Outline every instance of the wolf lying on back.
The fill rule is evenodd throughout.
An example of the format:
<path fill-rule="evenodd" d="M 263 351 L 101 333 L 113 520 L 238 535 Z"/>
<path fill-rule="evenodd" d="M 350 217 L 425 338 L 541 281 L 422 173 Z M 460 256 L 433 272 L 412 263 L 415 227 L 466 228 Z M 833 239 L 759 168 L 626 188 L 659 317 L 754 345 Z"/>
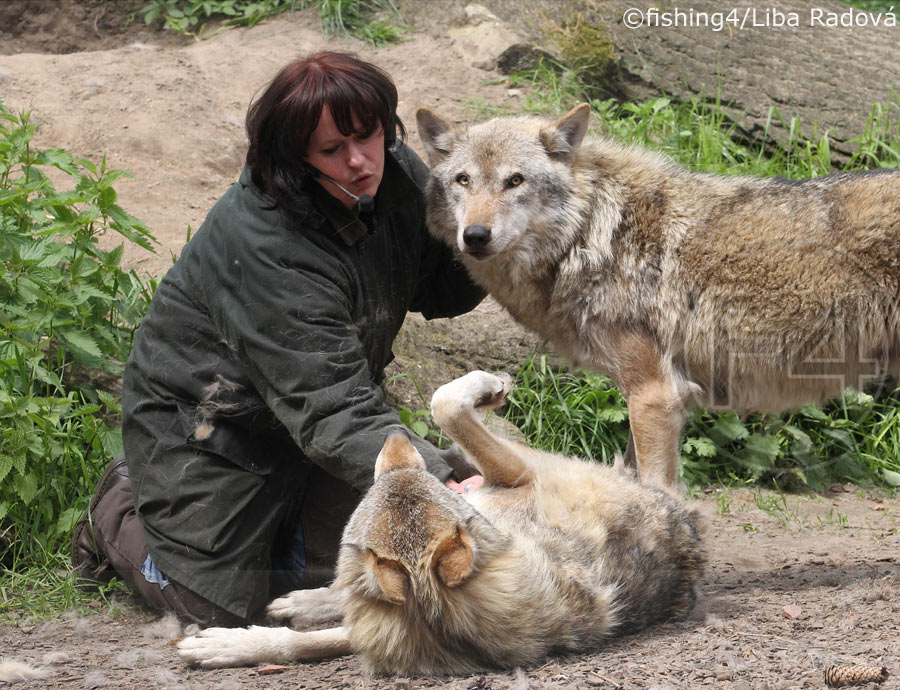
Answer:
<path fill-rule="evenodd" d="M 473 372 L 438 389 L 432 400 L 433 418 L 483 472 L 484 487 L 465 495 L 455 494 L 428 472 L 405 432 L 390 434 L 375 465 L 375 482 L 350 519 L 343 536 L 336 580 L 331 589 L 299 591 L 271 603 L 268 613 L 279 618 L 301 617 L 308 624 L 333 620 L 342 612 L 344 627 L 299 633 L 286 628 L 208 629 L 177 644 L 185 661 L 207 667 L 312 659 L 359 651 L 367 671 L 382 674 L 456 674 L 529 664 L 554 651 L 582 651 L 594 648 L 611 635 L 634 631 L 658 621 L 686 617 L 695 601 L 695 588 L 703 563 L 696 516 L 667 492 L 643 486 L 608 467 L 540 452 L 493 435 L 480 421 L 478 411 L 501 404 L 509 391 L 509 381 L 483 372 Z"/>
<path fill-rule="evenodd" d="M 806 181 L 715 176 L 688 172 L 660 156 L 600 139 L 584 139 L 589 116 L 589 107 L 583 104 L 555 122 L 526 117 L 499 118 L 458 131 L 427 108 L 417 112 L 418 129 L 433 170 L 427 193 L 430 232 L 458 249 L 471 275 L 520 322 L 549 340 L 572 363 L 609 374 L 626 397 L 632 427 L 626 461 L 635 462 L 642 481 L 671 486 L 676 482 L 679 437 L 688 405 L 699 403 L 710 409 L 777 411 L 839 395 L 845 385 L 858 387 L 887 373 L 900 375 L 900 170 L 887 170 L 833 175 Z"/>

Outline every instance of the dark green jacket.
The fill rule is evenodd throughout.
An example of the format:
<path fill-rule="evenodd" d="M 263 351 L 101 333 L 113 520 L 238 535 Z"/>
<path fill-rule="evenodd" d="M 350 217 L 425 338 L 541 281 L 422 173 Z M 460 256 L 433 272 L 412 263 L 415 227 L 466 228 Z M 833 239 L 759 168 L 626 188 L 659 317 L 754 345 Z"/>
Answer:
<path fill-rule="evenodd" d="M 267 602 L 272 543 L 288 502 L 301 490 L 312 462 L 362 492 L 369 488 L 386 429 L 400 420 L 385 403 L 378 384 L 392 356 L 391 345 L 408 311 L 419 311 L 427 318 L 456 315 L 471 309 L 484 297 L 446 248 L 427 234 L 422 193 L 428 168 L 405 146 L 387 156 L 372 232 L 316 183 L 311 187 L 324 222 L 301 228 L 287 227 L 277 209 L 253 186 L 248 169 L 215 206 L 161 283 L 137 335 L 123 382 L 123 434 L 137 512 L 143 521 L 153 563 L 170 577 L 234 614 L 246 617 Z M 443 480 L 451 473 L 431 445 L 415 440 L 430 470 Z"/>

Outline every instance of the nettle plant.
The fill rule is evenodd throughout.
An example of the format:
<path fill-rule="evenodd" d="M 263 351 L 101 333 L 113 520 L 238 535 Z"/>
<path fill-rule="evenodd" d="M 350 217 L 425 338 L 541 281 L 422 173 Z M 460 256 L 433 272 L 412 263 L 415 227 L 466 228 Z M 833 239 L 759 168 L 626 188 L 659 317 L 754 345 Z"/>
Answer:
<path fill-rule="evenodd" d="M 34 150 L 31 144 L 36 129 L 28 113 L 12 114 L 0 100 L 0 551 L 5 565 L 53 551 L 66 536 L 83 509 L 100 467 L 123 448 L 117 422 L 120 409 L 115 389 L 136 328 L 147 309 L 153 285 L 144 283 L 134 272 L 121 269 L 124 243 L 109 251 L 101 248 L 98 239 L 110 229 L 151 252 L 154 239 L 144 224 L 119 207 L 113 184 L 127 174 L 74 156 L 62 149 Z M 65 180 L 67 189 L 58 192 L 49 175 Z"/>

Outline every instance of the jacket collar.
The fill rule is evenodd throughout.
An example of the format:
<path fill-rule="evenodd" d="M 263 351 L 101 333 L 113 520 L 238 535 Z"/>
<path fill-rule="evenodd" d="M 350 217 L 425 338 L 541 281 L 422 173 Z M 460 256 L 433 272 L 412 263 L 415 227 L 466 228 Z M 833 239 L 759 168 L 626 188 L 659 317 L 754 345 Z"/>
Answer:
<path fill-rule="evenodd" d="M 318 183 L 312 185 L 314 203 L 325 219 L 321 230 L 339 236 L 347 246 L 353 246 L 366 236 L 375 232 L 386 217 L 410 202 L 422 192 L 406 173 L 391 153 L 385 154 L 385 164 L 383 177 L 375 198 L 375 210 L 371 218 L 361 218 L 355 209 L 349 209 L 339 200 L 332 196 Z"/>

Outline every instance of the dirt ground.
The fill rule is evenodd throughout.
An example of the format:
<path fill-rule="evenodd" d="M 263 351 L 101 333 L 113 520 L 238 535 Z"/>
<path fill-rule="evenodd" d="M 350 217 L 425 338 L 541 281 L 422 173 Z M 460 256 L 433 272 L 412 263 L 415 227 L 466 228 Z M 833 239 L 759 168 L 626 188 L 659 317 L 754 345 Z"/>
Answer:
<path fill-rule="evenodd" d="M 183 634 L 175 620 L 156 620 L 125 596 L 112 606 L 98 601 L 94 615 L 65 615 L 52 623 L 23 620 L 0 625 L 0 657 L 27 662 L 44 673 L 44 678 L 21 682 L 23 687 L 72 688 L 444 688 L 473 690 L 543 688 L 666 688 L 713 687 L 743 689 L 824 687 L 824 670 L 830 663 L 886 666 L 892 677 L 881 687 L 900 687 L 900 505 L 880 492 L 835 486 L 825 496 L 784 496 L 757 490 L 715 490 L 697 497 L 709 516 L 709 564 L 700 605 L 692 619 L 612 641 L 596 654 L 546 660 L 543 664 L 509 673 L 449 679 L 367 679 L 354 657 L 319 664 L 294 665 L 268 676 L 256 668 L 204 671 L 186 668 L 176 656 L 172 642 Z M 199 42 L 127 23 L 127 8 L 141 7 L 139 0 L 87 4 L 72 0 L 3 0 L 0 4 L 0 97 L 13 111 L 33 109 L 39 148 L 60 146 L 82 156 L 127 170 L 134 176 L 118 185 L 121 206 L 146 222 L 160 243 L 157 254 L 129 251 L 127 265 L 155 276 L 165 272 L 185 241 L 188 226 L 196 230 L 210 206 L 237 177 L 244 153 L 243 115 L 250 100 L 280 66 L 296 55 L 325 46 L 356 51 L 386 68 L 399 84 L 401 116 L 410 127 L 410 143 L 417 148 L 413 112 L 425 104 L 458 121 L 472 117 L 479 103 L 514 104 L 516 100 L 496 74 L 474 67 L 436 21 L 398 45 L 376 50 L 354 40 L 323 37 L 314 11 L 286 15 L 249 29 L 229 30 Z M 472 315 L 431 325 L 411 318 L 398 342 L 395 372 L 411 373 L 426 392 L 470 367 L 513 370 L 538 345 L 489 301 Z"/>

